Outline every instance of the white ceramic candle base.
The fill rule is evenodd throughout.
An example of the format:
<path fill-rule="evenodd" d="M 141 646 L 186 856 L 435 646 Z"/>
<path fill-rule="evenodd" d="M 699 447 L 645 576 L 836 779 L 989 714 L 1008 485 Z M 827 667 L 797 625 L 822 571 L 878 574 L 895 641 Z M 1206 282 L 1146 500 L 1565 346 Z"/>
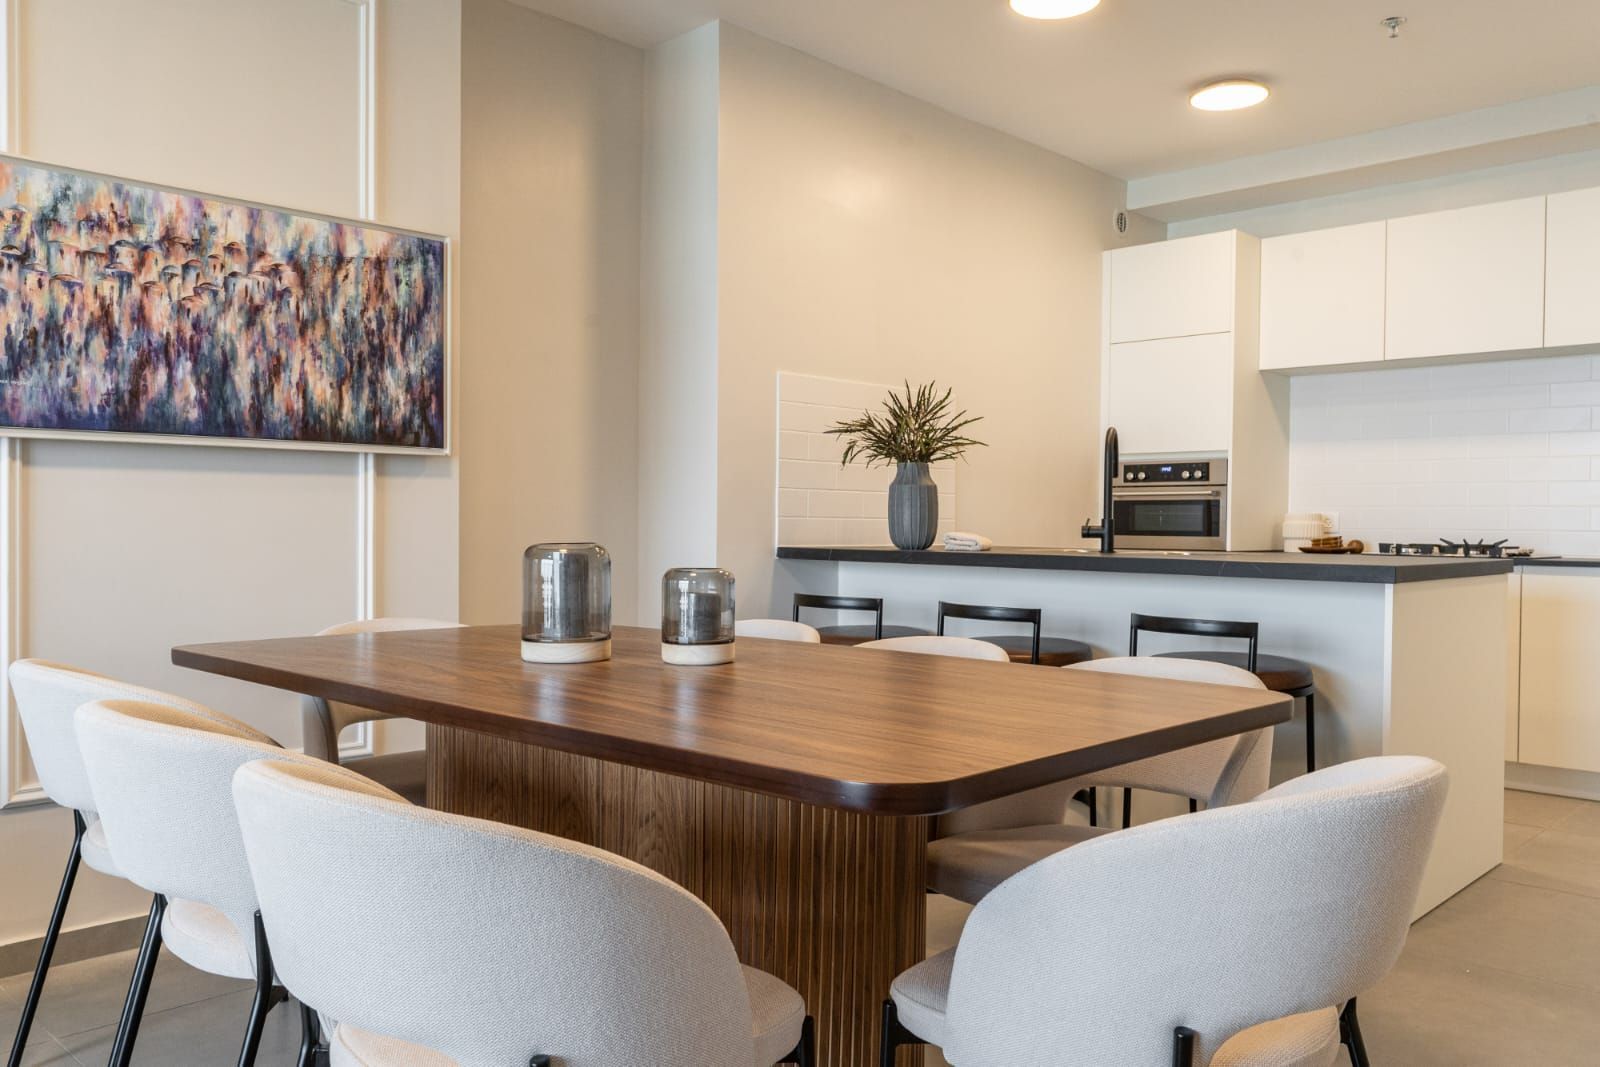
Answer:
<path fill-rule="evenodd" d="M 595 662 L 612 659 L 612 643 L 609 638 L 602 641 L 588 642 L 541 642 L 522 640 L 521 645 L 521 657 L 525 662 L 550 664 Z"/>
<path fill-rule="evenodd" d="M 707 665 L 719 665 L 733 662 L 735 658 L 735 644 L 731 642 L 717 644 L 693 645 L 683 645 L 663 643 L 661 647 L 662 658 L 667 664 L 688 666 Z"/>

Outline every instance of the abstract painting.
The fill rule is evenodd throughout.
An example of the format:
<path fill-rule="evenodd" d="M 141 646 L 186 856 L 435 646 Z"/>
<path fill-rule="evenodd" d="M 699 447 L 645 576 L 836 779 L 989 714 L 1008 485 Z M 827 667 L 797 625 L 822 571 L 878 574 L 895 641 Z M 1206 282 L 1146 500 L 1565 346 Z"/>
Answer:
<path fill-rule="evenodd" d="M 199 195 L 0 157 L 0 431 L 159 435 L 213 442 L 273 442 L 311 447 L 444 450 L 448 447 L 446 242 L 441 239 Z"/>

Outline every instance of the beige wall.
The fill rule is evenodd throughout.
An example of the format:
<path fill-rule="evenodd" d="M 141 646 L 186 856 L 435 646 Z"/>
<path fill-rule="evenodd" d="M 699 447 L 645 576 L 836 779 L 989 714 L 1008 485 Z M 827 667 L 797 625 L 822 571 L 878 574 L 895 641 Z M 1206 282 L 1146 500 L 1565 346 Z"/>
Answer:
<path fill-rule="evenodd" d="M 958 404 L 986 417 L 973 431 L 990 445 L 956 466 L 960 505 L 956 525 L 1010 544 L 1075 544 L 1082 519 L 1099 511 L 1092 487 L 1098 463 L 1100 252 L 1120 242 L 1111 221 L 1123 202 L 1124 183 L 724 23 L 721 28 L 718 248 L 718 561 L 739 577 L 741 616 L 782 610 L 787 588 L 774 589 L 775 377 L 780 370 L 867 381 L 936 380 L 954 388 Z"/>
<path fill-rule="evenodd" d="M 0 500 L 0 520 L 16 530 L 20 591 L 6 607 L 18 620 L 11 654 L 59 659 L 194 697 L 239 715 L 291 746 L 299 741 L 297 703 L 287 695 L 173 668 L 168 649 L 178 643 L 307 632 L 357 616 L 365 550 L 356 455 L 102 442 L 30 441 L 19 443 L 17 513 Z M 19 121 L 10 150 L 46 161 L 320 212 L 354 216 L 361 208 L 361 5 L 341 0 L 178 0 L 134 6 L 118 0 L 13 0 L 19 4 L 20 62 L 4 75 Z M 375 45 L 378 64 L 374 165 L 380 221 L 455 237 L 459 228 L 459 17 L 455 0 L 383 0 Z M 457 610 L 457 462 L 451 457 L 378 457 L 372 495 L 371 601 L 378 612 L 454 617 Z M 0 814 L 0 945 L 40 934 L 70 841 L 70 817 L 55 808 L 15 807 Z M 85 870 L 67 924 L 75 928 L 143 912 L 149 899 L 127 885 Z M 415 729 L 377 730 L 379 750 L 415 741 Z M 0 725 L 0 744 L 14 751 L 14 715 Z M 23 763 L 11 787 L 26 797 L 32 771 Z M 63 72 L 97 70 L 92 90 Z"/>
<path fill-rule="evenodd" d="M 462 348 L 475 354 L 462 387 L 461 577 L 462 619 L 473 623 L 509 623 L 520 613 L 520 558 L 525 546 L 539 541 L 592 540 L 606 545 L 613 557 L 616 622 L 632 622 L 636 567 L 638 437 L 634 426 L 638 392 L 642 52 L 636 49 L 500 0 L 466 0 L 462 28 Z"/>

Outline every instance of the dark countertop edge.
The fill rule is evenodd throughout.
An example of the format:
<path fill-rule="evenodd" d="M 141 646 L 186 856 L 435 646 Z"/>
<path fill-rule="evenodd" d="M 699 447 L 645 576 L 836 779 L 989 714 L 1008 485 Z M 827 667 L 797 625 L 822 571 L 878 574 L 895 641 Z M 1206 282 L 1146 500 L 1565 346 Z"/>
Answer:
<path fill-rule="evenodd" d="M 1513 561 L 1517 568 L 1536 567 L 1600 568 L 1600 557 L 1546 557 L 1544 558 L 1520 558 Z"/>
<path fill-rule="evenodd" d="M 946 552 L 940 549 L 908 551 L 893 548 L 830 546 L 811 547 L 781 546 L 776 550 L 779 559 L 935 566 L 958 566 L 1110 573 L 1132 573 L 1325 582 L 1395 584 L 1512 573 L 1516 561 L 1505 559 L 1403 559 L 1375 555 L 1318 557 L 1310 554 L 1287 558 L 1281 553 L 1200 553 L 1190 556 L 1161 556 L 1132 553 L 1111 555 L 1064 553 L 1057 550 L 1001 548 L 983 552 Z"/>

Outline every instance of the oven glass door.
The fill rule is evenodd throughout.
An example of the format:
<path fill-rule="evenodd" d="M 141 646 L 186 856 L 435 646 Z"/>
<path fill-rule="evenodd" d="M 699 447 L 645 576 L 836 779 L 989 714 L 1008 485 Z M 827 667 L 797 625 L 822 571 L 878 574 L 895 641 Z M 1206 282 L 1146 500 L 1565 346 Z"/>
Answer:
<path fill-rule="evenodd" d="M 1221 495 L 1212 490 L 1202 494 L 1186 493 L 1180 490 L 1135 492 L 1116 495 L 1113 501 L 1115 534 L 1119 538 L 1133 538 L 1174 543 L 1203 541 L 1220 543 L 1223 536 L 1223 513 Z"/>

